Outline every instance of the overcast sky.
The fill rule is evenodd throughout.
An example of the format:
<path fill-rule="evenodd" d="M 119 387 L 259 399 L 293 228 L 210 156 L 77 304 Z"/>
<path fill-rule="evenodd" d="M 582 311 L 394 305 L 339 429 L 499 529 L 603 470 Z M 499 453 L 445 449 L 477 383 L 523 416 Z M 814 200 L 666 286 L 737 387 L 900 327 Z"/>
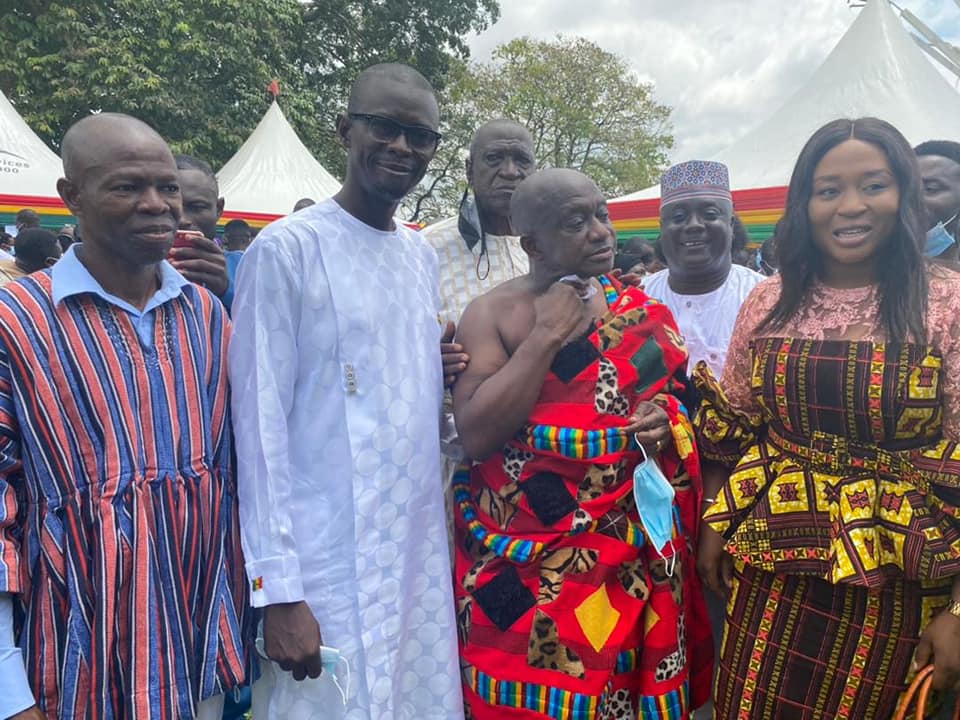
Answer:
<path fill-rule="evenodd" d="M 778 107 L 815 72 L 860 11 L 848 7 L 846 0 L 500 0 L 501 19 L 483 34 L 469 38 L 473 59 L 487 61 L 494 47 L 522 34 L 550 40 L 557 34 L 585 36 L 607 50 L 625 57 L 640 77 L 654 83 L 656 99 L 672 107 L 675 142 L 671 160 L 708 156 L 739 138 Z M 960 46 L 960 7 L 955 0 L 898 0 L 898 5 L 911 11 L 948 40 Z"/>

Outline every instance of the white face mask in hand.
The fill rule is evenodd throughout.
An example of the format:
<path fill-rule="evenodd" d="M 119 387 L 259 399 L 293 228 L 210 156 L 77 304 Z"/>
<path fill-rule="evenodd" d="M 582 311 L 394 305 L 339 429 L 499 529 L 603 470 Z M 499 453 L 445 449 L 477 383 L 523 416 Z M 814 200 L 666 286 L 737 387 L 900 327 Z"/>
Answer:
<path fill-rule="evenodd" d="M 585 302 L 591 298 L 596 294 L 597 290 L 590 278 L 583 278 L 577 275 L 569 275 L 559 278 L 558 282 L 567 283 L 576 290 L 581 300 Z"/>
<path fill-rule="evenodd" d="M 341 695 L 342 703 L 346 706 L 350 683 L 350 665 L 337 648 L 320 646 L 320 655 L 323 674 L 329 677 Z M 258 655 L 266 661 L 273 662 L 266 654 L 263 640 L 261 623 L 258 629 L 255 645 Z M 342 686 L 339 680 L 338 672 L 341 662 L 346 669 L 346 682 Z"/>
<path fill-rule="evenodd" d="M 325 646 L 321 646 L 320 650 L 323 673 L 328 674 L 332 681 L 339 691 L 344 705 L 347 703 L 347 695 L 349 691 L 350 681 L 350 666 L 348 661 L 343 657 L 338 649 Z M 338 667 L 341 661 L 346 669 L 346 679 L 345 683 L 342 687 L 338 678 Z"/>

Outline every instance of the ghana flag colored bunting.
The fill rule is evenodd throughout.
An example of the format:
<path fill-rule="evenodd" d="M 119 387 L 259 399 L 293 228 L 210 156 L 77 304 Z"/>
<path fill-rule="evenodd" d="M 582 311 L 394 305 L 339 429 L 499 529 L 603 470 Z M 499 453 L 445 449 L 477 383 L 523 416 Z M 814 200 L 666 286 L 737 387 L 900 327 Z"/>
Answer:
<path fill-rule="evenodd" d="M 734 210 L 746 227 L 752 241 L 761 242 L 773 234 L 775 224 L 783 216 L 787 191 L 787 187 L 772 187 L 733 191 Z M 639 200 L 617 200 L 609 202 L 609 213 L 621 243 L 638 236 L 650 240 L 655 240 L 660 234 L 659 210 L 660 198 L 648 198 Z"/>

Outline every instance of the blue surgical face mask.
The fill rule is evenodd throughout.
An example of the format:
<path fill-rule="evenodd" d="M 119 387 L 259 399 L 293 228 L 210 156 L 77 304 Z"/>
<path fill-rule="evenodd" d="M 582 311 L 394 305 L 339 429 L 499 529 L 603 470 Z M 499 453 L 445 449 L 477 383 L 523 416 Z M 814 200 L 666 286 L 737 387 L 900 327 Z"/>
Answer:
<path fill-rule="evenodd" d="M 323 673 L 326 673 L 340 692 L 344 705 L 346 705 L 350 682 L 350 669 L 349 662 L 341 655 L 339 650 L 335 648 L 325 646 L 321 646 L 320 650 Z M 341 664 L 346 668 L 346 680 L 343 686 L 341 685 L 338 678 L 338 669 Z"/>
<path fill-rule="evenodd" d="M 956 242 L 956 238 L 950 235 L 946 228 L 957 217 L 957 213 L 954 216 L 945 222 L 941 221 L 927 232 L 924 254 L 929 257 L 936 257 L 942 254 Z"/>
<path fill-rule="evenodd" d="M 647 456 L 641 445 L 644 460 L 635 468 L 633 476 L 635 501 L 641 523 L 655 551 L 667 561 L 667 574 L 672 575 L 676 556 L 673 552 L 668 559 L 663 552 L 668 545 L 672 547 L 674 524 L 674 512 L 673 503 L 676 492 L 656 462 Z"/>
<path fill-rule="evenodd" d="M 343 704 L 346 706 L 350 683 L 350 666 L 348 661 L 343 657 L 338 649 L 326 646 L 320 646 L 320 655 L 323 675 L 327 675 L 338 690 L 341 696 Z M 255 646 L 259 655 L 263 660 L 272 662 L 265 652 L 262 630 L 262 623 L 260 623 L 255 641 Z M 341 686 L 338 674 L 340 664 L 346 667 L 346 682 Z"/>

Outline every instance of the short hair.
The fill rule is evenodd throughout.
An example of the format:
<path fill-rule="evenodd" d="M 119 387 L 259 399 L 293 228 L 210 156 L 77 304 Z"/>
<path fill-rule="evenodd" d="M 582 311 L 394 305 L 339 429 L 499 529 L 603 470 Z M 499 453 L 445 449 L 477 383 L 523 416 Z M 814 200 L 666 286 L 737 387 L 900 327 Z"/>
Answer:
<path fill-rule="evenodd" d="M 177 170 L 196 170 L 216 180 L 215 174 L 210 165 L 204 160 L 191 155 L 181 154 L 174 155 Z"/>
<path fill-rule="evenodd" d="M 951 141 L 941 140 L 932 140 L 921 143 L 913 149 L 917 156 L 937 156 L 947 158 L 960 165 L 960 143 Z"/>
<path fill-rule="evenodd" d="M 297 201 L 293 208 L 294 213 L 298 211 L 316 204 L 316 201 L 308 197 L 304 197 Z"/>
<path fill-rule="evenodd" d="M 122 127 L 138 135 L 137 142 L 160 142 L 169 153 L 169 146 L 159 133 L 146 123 L 132 116 L 121 113 L 104 112 L 85 116 L 69 127 L 65 134 L 60 147 L 65 177 L 71 181 L 78 181 L 77 174 L 86 167 L 85 163 L 90 162 L 90 156 L 97 153 L 103 140 L 97 133 L 115 132 Z"/>
<path fill-rule="evenodd" d="M 533 149 L 534 143 L 532 134 L 528 128 L 522 124 L 514 120 L 506 118 L 497 118 L 484 123 L 476 129 L 470 143 L 469 150 L 469 154 L 472 158 L 479 150 L 480 142 L 491 130 L 499 128 L 511 128 L 518 131 L 530 140 L 531 149 Z"/>
<path fill-rule="evenodd" d="M 656 256 L 656 248 L 655 244 L 648 241 L 642 236 L 636 236 L 627 240 L 622 247 L 622 252 L 628 254 L 651 257 L 651 259 Z"/>
<path fill-rule="evenodd" d="M 357 111 L 363 94 L 374 80 L 381 79 L 386 79 L 409 85 L 417 89 L 426 91 L 433 95 L 434 89 L 430 82 L 416 69 L 406 64 L 391 62 L 372 65 L 361 72 L 353 83 L 348 102 L 348 112 Z"/>
<path fill-rule="evenodd" d="M 40 215 L 34 210 L 29 208 L 25 208 L 18 211 L 15 218 L 15 223 L 27 227 L 40 227 Z"/>
<path fill-rule="evenodd" d="M 40 228 L 30 228 L 20 232 L 15 240 L 14 248 L 18 265 L 28 272 L 33 272 L 45 268 L 47 258 L 60 256 L 61 248 L 56 235 L 51 231 Z"/>
<path fill-rule="evenodd" d="M 239 219 L 233 219 L 226 223 L 224 227 L 224 233 L 229 232 L 232 230 L 245 230 L 248 232 L 252 231 L 250 225 L 245 220 L 237 218 Z"/>

